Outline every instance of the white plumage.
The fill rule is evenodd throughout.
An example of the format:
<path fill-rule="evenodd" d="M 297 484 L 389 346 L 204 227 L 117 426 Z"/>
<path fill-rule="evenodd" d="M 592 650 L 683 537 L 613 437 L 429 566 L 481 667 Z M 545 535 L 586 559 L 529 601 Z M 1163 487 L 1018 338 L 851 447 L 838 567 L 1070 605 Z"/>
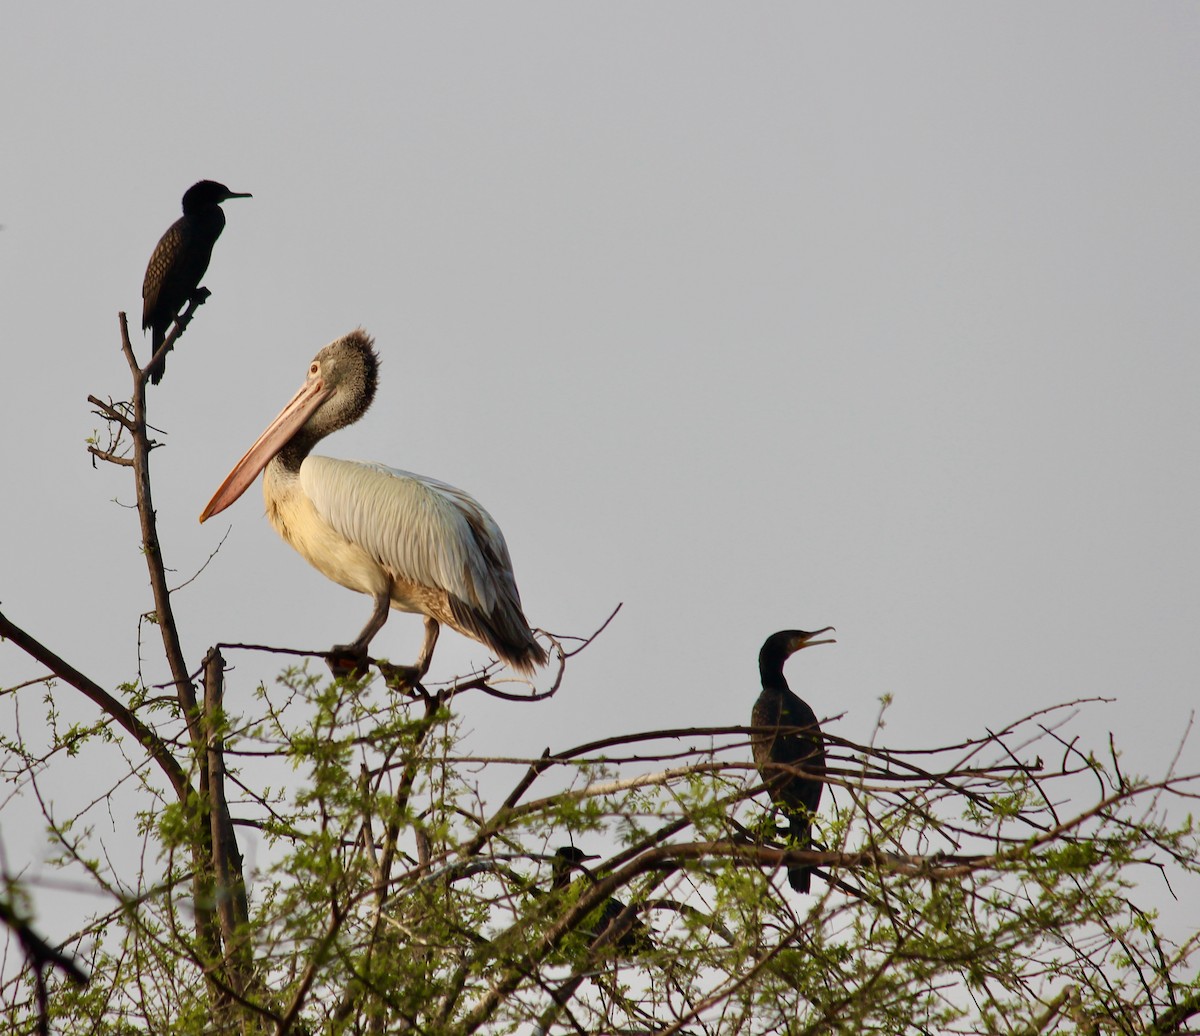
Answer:
<path fill-rule="evenodd" d="M 527 672 L 547 659 L 523 615 L 508 549 L 500 528 L 484 508 L 467 493 L 438 480 L 377 464 L 309 455 L 310 448 L 325 435 L 360 418 L 374 398 L 378 363 L 370 338 L 360 329 L 330 344 L 312 361 L 306 383 L 228 476 L 201 517 L 202 521 L 230 505 L 265 467 L 263 486 L 268 516 L 280 535 L 324 575 L 343 586 L 375 598 L 375 611 L 355 642 L 332 650 L 365 660 L 367 645 L 386 619 L 388 607 L 426 615 L 426 642 L 414 671 L 417 678 L 426 671 L 441 622 L 483 643 L 514 667 Z"/>
<path fill-rule="evenodd" d="M 438 480 L 374 463 L 310 456 L 301 465 L 299 483 L 320 518 L 342 537 L 361 548 L 390 575 L 445 591 L 483 611 L 491 611 L 499 602 L 517 595 L 508 550 L 501 530 L 489 514 L 469 494 Z M 330 576 L 353 590 L 372 591 Z"/>

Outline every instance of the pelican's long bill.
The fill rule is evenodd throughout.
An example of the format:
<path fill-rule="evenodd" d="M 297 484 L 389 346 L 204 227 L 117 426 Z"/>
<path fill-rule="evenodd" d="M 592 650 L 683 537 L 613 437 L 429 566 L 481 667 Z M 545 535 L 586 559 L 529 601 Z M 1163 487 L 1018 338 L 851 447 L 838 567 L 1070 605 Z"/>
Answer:
<path fill-rule="evenodd" d="M 332 393 L 332 389 L 326 387 L 320 375 L 311 377 L 289 402 L 228 474 L 199 517 L 201 523 L 228 507 L 241 496 L 267 464 L 283 447 Z"/>

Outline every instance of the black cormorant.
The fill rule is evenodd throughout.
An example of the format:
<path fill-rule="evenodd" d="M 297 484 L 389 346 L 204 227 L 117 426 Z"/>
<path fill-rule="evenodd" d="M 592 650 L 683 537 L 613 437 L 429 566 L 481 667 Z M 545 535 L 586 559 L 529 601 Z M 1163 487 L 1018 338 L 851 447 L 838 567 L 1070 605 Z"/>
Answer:
<path fill-rule="evenodd" d="M 564 845 L 554 851 L 551 867 L 552 880 L 551 881 L 551 890 L 559 890 L 567 887 L 572 879 L 572 871 L 577 869 L 586 873 L 586 869 L 583 865 L 585 861 L 594 860 L 600 857 L 596 854 L 586 854 L 576 846 Z"/>
<path fill-rule="evenodd" d="M 188 189 L 182 200 L 183 215 L 163 235 L 152 253 L 143 282 L 143 330 L 152 329 L 152 356 L 163 343 L 171 324 L 186 304 L 193 298 L 208 267 L 213 247 L 225 225 L 225 216 L 219 204 L 231 198 L 251 197 L 251 194 L 234 192 L 221 183 L 203 179 Z M 153 368 L 150 375 L 151 382 L 158 385 L 164 373 L 166 360 L 164 356 Z"/>
<path fill-rule="evenodd" d="M 789 630 L 774 633 L 764 642 L 758 659 L 763 689 L 752 708 L 751 726 L 780 728 L 778 732 L 755 734 L 751 739 L 753 758 L 774 801 L 789 816 L 791 846 L 801 849 L 811 848 L 811 824 L 819 805 L 824 782 L 816 778 L 787 772 L 784 767 L 799 767 L 811 773 L 822 773 L 825 762 L 823 741 L 817 718 L 810 706 L 790 690 L 783 674 L 784 663 L 796 651 L 812 645 L 835 642 L 831 639 L 813 639 L 833 629 L 829 627 L 813 632 Z M 793 866 L 788 871 L 789 883 L 796 891 L 809 892 L 811 866 Z"/>
<path fill-rule="evenodd" d="M 562 890 L 571 883 L 573 870 L 579 869 L 591 882 L 595 880 L 583 865 L 585 861 L 599 859 L 596 855 L 584 854 L 577 846 L 560 846 L 555 852 L 552 864 L 551 890 Z M 619 950 L 630 953 L 651 948 L 649 930 L 643 922 L 635 918 L 625 932 L 615 939 L 613 944 Z M 599 939 L 626 909 L 625 904 L 618 899 L 610 897 L 600 906 L 598 920 L 594 928 L 584 932 L 590 940 Z"/>

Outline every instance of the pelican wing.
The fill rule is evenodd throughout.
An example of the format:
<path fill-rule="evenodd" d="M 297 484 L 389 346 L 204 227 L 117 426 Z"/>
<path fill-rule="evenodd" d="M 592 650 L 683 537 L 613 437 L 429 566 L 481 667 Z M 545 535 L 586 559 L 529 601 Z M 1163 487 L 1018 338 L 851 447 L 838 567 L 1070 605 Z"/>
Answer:
<path fill-rule="evenodd" d="M 359 545 L 387 569 L 407 580 L 444 591 L 475 609 L 491 614 L 499 599 L 517 598 L 510 557 L 501 530 L 485 509 L 467 493 L 434 479 L 374 463 L 310 456 L 301 464 L 300 477 L 302 488 L 324 520 L 342 536 Z"/>

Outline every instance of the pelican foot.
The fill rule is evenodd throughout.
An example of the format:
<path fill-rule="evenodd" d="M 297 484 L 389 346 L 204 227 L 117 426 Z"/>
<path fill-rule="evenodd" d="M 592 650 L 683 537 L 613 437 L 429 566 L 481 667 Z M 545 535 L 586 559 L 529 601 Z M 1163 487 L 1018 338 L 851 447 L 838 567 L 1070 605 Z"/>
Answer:
<path fill-rule="evenodd" d="M 417 666 L 394 665 L 386 662 L 376 662 L 377 666 L 382 674 L 389 689 L 402 693 L 410 693 L 418 687 L 421 678 L 425 673 Z"/>
<path fill-rule="evenodd" d="M 328 666 L 335 677 L 349 677 L 360 680 L 369 674 L 369 657 L 365 648 L 352 645 L 335 645 L 325 657 Z"/>

